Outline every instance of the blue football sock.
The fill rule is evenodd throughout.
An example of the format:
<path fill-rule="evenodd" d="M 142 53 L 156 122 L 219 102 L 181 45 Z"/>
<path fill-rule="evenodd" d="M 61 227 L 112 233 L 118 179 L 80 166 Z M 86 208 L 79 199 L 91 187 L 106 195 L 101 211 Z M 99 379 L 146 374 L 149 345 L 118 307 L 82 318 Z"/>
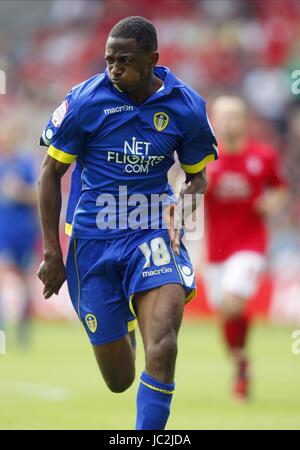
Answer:
<path fill-rule="evenodd" d="M 137 395 L 137 409 L 136 430 L 162 430 L 165 428 L 170 412 L 170 407 L 173 393 L 175 388 L 175 384 L 165 384 L 153 378 L 144 371 L 141 376 L 139 389 Z"/>

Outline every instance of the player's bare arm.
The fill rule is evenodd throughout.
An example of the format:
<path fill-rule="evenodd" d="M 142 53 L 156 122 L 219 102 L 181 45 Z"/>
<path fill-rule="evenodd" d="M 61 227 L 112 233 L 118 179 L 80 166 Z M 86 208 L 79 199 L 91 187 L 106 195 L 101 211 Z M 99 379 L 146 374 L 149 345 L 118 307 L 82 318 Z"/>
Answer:
<path fill-rule="evenodd" d="M 286 187 L 279 187 L 275 188 L 269 189 L 255 202 L 254 207 L 257 212 L 264 217 L 273 217 L 277 215 L 283 208 L 287 200 L 288 196 L 288 192 Z"/>
<path fill-rule="evenodd" d="M 32 186 L 16 177 L 10 175 L 5 181 L 4 188 L 3 186 L 2 192 L 6 197 L 12 201 L 15 201 L 23 205 L 37 207 L 37 195 L 36 191 Z"/>
<path fill-rule="evenodd" d="M 206 168 L 194 175 L 186 174 L 186 180 L 183 184 L 179 195 L 179 199 L 176 205 L 169 205 L 165 210 L 164 215 L 164 219 L 168 227 L 170 237 L 173 249 L 176 254 L 179 254 L 180 244 L 180 233 L 184 223 L 188 218 L 197 208 L 197 194 L 204 194 L 207 186 Z M 189 214 L 182 213 L 183 206 L 185 207 L 185 211 L 189 211 Z M 185 204 L 187 198 L 191 201 L 190 205 Z M 186 197 L 184 202 L 184 196 L 189 194 L 189 197 Z"/>
<path fill-rule="evenodd" d="M 43 236 L 43 251 L 44 259 L 39 268 L 38 275 L 44 285 L 43 295 L 46 300 L 54 294 L 58 294 L 59 291 L 66 278 L 65 269 L 59 237 L 59 220 L 61 208 L 61 179 L 67 170 L 69 165 L 60 162 L 47 155 L 44 160 L 41 169 L 38 185 L 38 197 L 39 211 Z"/>

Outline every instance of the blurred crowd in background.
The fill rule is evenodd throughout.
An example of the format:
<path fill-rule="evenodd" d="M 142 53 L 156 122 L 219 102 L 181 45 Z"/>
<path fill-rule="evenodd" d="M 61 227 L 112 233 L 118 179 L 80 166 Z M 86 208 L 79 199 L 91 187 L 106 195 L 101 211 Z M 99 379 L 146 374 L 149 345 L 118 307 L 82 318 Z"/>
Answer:
<path fill-rule="evenodd" d="M 104 55 L 105 41 L 112 26 L 120 19 L 129 15 L 142 15 L 153 21 L 157 29 L 159 39 L 160 63 L 170 67 L 178 77 L 190 84 L 207 100 L 208 108 L 212 100 L 222 94 L 236 94 L 244 96 L 251 109 L 249 134 L 274 145 L 279 151 L 283 172 L 289 183 L 289 199 L 280 214 L 272 219 L 270 225 L 273 235 L 270 253 L 274 271 L 290 273 L 292 277 L 300 273 L 300 199 L 300 84 L 293 77 L 300 68 L 300 2 L 296 0 L 200 0 L 196 1 L 174 0 L 57 0 L 45 1 L 2 1 L 0 5 L 0 70 L 6 73 L 6 95 L 0 95 L 0 134 L 10 133 L 15 148 L 31 156 L 33 165 L 38 168 L 44 155 L 45 149 L 39 149 L 37 144 L 39 136 L 53 111 L 62 100 L 72 86 L 105 69 Z M 65 197 L 68 192 L 67 177 L 64 187 Z"/>

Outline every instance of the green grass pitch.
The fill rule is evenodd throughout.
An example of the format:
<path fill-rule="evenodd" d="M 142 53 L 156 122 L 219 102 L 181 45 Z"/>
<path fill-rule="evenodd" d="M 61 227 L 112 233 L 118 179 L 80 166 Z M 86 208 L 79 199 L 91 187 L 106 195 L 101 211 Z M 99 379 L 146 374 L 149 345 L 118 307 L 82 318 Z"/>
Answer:
<path fill-rule="evenodd" d="M 253 360 L 253 385 L 252 400 L 247 404 L 235 404 L 230 396 L 231 376 L 231 367 L 222 346 L 219 334 L 214 322 L 185 320 L 180 334 L 176 378 L 176 389 L 168 429 L 300 429 L 300 355 L 294 355 L 291 350 L 291 332 L 296 326 L 279 326 L 256 323 L 251 335 L 250 350 Z M 113 394 L 107 390 L 100 376 L 84 331 L 78 323 L 36 323 L 34 327 L 34 340 L 31 348 L 25 352 L 14 345 L 13 329 L 8 335 L 7 355 L 0 355 L 0 429 L 133 429 L 135 420 L 135 396 L 139 380 L 124 394 Z M 143 353 L 140 339 L 138 339 L 137 376 L 143 368 Z"/>

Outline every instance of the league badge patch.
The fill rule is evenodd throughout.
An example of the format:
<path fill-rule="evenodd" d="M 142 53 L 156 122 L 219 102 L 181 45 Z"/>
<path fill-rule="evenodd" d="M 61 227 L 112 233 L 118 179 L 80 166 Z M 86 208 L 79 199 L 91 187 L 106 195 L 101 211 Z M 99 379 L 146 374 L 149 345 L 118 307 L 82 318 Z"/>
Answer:
<path fill-rule="evenodd" d="M 51 120 L 53 124 L 56 128 L 59 128 L 64 118 L 67 113 L 68 109 L 68 103 L 66 99 L 54 112 L 52 116 Z"/>

